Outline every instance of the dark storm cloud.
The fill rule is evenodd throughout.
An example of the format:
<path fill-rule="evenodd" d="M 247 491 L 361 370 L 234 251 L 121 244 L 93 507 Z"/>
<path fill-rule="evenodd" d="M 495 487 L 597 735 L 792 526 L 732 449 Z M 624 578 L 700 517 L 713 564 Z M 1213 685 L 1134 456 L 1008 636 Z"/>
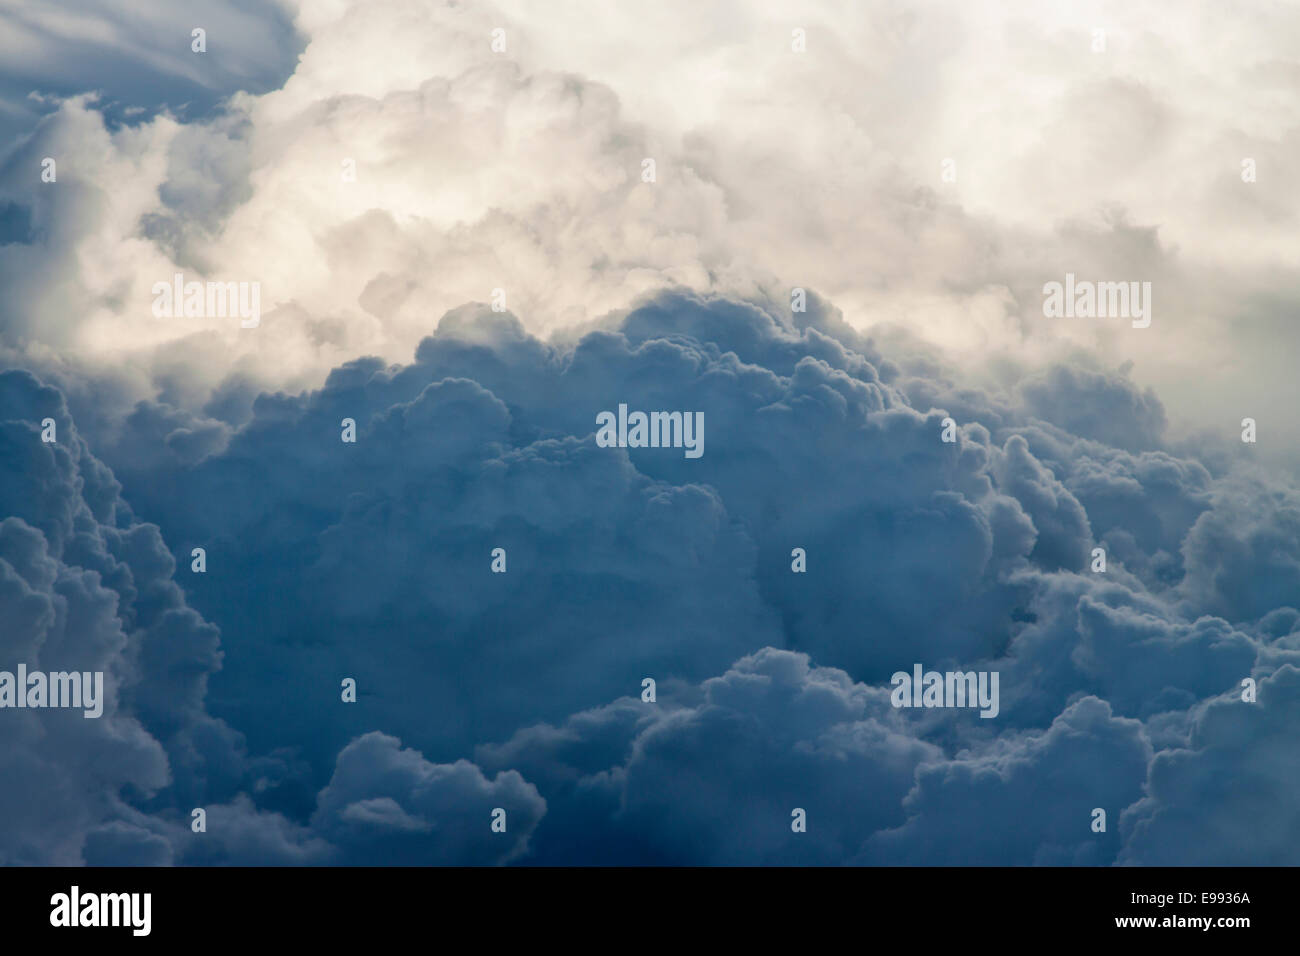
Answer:
<path fill-rule="evenodd" d="M 37 630 L 53 579 L 77 575 L 101 590 L 105 654 L 122 673 L 121 719 L 138 727 L 140 783 L 111 777 L 92 786 L 115 796 L 63 846 L 90 862 L 991 862 L 1092 864 L 1160 857 L 1165 823 L 1199 812 L 1156 785 L 1170 747 L 1197 752 L 1204 707 L 1264 707 L 1220 697 L 1257 669 L 1270 673 L 1291 655 L 1289 493 L 1212 473 L 1160 447 L 1160 405 L 1116 374 L 1061 368 L 1008 397 L 966 392 L 904 376 L 820 302 L 797 323 L 775 306 L 679 294 L 660 295 L 567 346 L 530 337 L 512 316 L 469 305 L 447 315 L 406 366 L 359 358 L 338 368 L 317 392 L 260 394 L 225 420 L 150 401 L 114 421 L 90 416 L 99 461 L 77 433 L 59 392 L 22 373 L 4 374 L 6 465 L 0 480 L 14 598 Z M 889 675 L 917 664 L 1001 672 L 1002 711 L 993 721 L 955 710 L 896 711 L 889 703 Z M 703 411 L 706 453 L 597 447 L 594 416 L 623 402 L 633 409 Z M 36 425 L 48 413 L 68 440 L 42 445 Z M 190 832 L 189 808 L 208 806 L 208 833 Z M 489 812 L 500 805 L 512 821 L 506 834 L 491 833 Z M 1112 823 L 1104 835 L 1089 829 L 1092 808 L 1105 808 Z M 1092 572 L 1092 547 L 1109 548 L 1107 572 Z M 207 572 L 189 571 L 191 548 L 206 548 Z M 639 699 L 644 677 L 658 681 L 657 702 Z M 342 679 L 357 680 L 357 703 L 340 700 Z M 807 573 L 791 572 L 792 548 L 806 550 Z M 807 834 L 789 828 L 795 807 L 808 812 Z M 489 570 L 495 547 L 507 551 L 507 573 Z M 939 440 L 947 415 L 959 424 L 955 443 Z M 356 420 L 356 444 L 339 440 L 347 418 Z"/>

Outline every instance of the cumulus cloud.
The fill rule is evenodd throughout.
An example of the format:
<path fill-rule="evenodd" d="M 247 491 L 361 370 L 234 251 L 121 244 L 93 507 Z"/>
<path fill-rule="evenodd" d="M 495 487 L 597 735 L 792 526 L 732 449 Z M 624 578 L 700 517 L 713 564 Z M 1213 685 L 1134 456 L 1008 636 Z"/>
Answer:
<path fill-rule="evenodd" d="M 238 5 L 209 5 L 213 52 L 190 54 L 174 15 L 144 5 L 95 15 L 98 56 L 128 63 L 127 50 L 155 50 L 153 70 L 231 94 L 220 110 L 183 114 L 184 92 L 137 96 L 151 111 L 119 123 L 70 76 L 50 88 L 69 97 L 26 128 L 5 159 L 0 209 L 16 241 L 0 247 L 7 345 L 57 345 L 61 361 L 140 368 L 134 398 L 182 381 L 187 403 L 202 405 L 226 374 L 237 371 L 268 387 L 316 387 L 337 364 L 368 353 L 403 361 L 439 314 L 500 289 L 532 330 L 558 330 L 598 320 L 640 295 L 680 286 L 732 296 L 787 298 L 795 285 L 833 297 L 854 326 L 907 335 L 940 351 L 965 378 L 1034 377 L 1042 364 L 1085 350 L 1136 363 L 1130 423 L 1131 436 L 1079 429 L 1132 450 L 1162 423 L 1146 389 L 1158 384 L 1179 436 L 1237 406 L 1260 413 L 1290 387 L 1276 342 L 1292 334 L 1278 306 L 1296 206 L 1288 184 L 1296 116 L 1267 106 L 1293 83 L 1278 45 L 1295 18 L 1264 6 L 1224 30 L 1212 5 L 1179 22 L 1185 43 L 1160 43 L 1169 18 L 1151 6 L 1091 9 L 1107 45 L 1094 53 L 1092 30 L 1049 9 L 1008 14 L 999 3 L 944 3 L 925 11 L 813 4 L 795 25 L 781 4 L 754 4 L 747 17 L 717 18 L 689 4 L 595 15 L 588 4 L 449 5 L 421 0 L 268 6 L 259 25 Z M 1070 271 L 1087 278 L 1154 283 L 1156 319 L 1145 331 L 1108 320 L 1046 320 L 1042 286 Z M 254 333 L 222 316 L 160 321 L 151 314 L 152 286 L 179 271 L 193 278 L 261 282 L 265 320 Z M 57 8 L 15 13 L 27 31 L 44 22 L 45 43 L 77 62 Z M 618 54 L 620 36 L 673 69 L 660 74 Z M 35 175 L 44 156 L 65 159 L 58 189 L 41 189 Z M 1264 170 L 1249 184 L 1240 179 L 1243 156 Z M 790 50 L 794 26 L 809 37 L 806 54 Z M 1205 71 L 1210 48 L 1235 69 Z M 1285 440 L 1260 449 L 1272 458 L 1289 454 Z M 917 58 L 930 64 L 928 83 L 916 84 Z M 1295 435 L 1288 422 L 1272 418 L 1273 435 Z M 582 42 L 596 16 L 603 42 Z M 492 50 L 492 30 L 505 30 L 506 50 Z M 644 159 L 655 160 L 655 181 L 642 181 Z M 944 160 L 957 164 L 955 182 L 941 178 Z M 1187 366 L 1216 369 L 1190 383 Z M 1078 143 L 1108 143 L 1100 157 Z"/>
<path fill-rule="evenodd" d="M 340 752 L 333 778 L 321 794 L 313 826 L 342 848 L 350 863 L 423 865 L 506 862 L 526 850 L 528 838 L 545 811 L 545 802 L 517 771 L 504 771 L 489 781 L 475 765 L 462 759 L 451 765 L 431 765 L 411 750 L 402 750 L 397 739 L 373 732 L 356 739 Z M 497 832 L 485 824 L 499 809 L 504 830 Z"/>
<path fill-rule="evenodd" d="M 1293 793 L 1297 771 L 1294 739 L 1300 670 L 1290 662 L 1259 681 L 1257 705 L 1244 705 L 1237 695 L 1214 699 L 1199 709 L 1188 746 L 1161 751 L 1151 763 L 1147 797 L 1132 807 L 1125 817 L 1126 844 L 1120 862 L 1149 865 L 1295 865 L 1298 859 L 1295 841 L 1286 838 L 1299 824 Z"/>
<path fill-rule="evenodd" d="M 128 699 L 165 750 L 173 784 L 159 825 L 105 821 L 86 842 L 87 854 L 205 862 L 257 860 L 252 834 L 267 831 L 265 861 L 977 862 L 993 849 L 971 837 L 964 808 L 997 803 L 1008 828 L 1041 800 L 1041 814 L 997 859 L 1021 863 L 1109 863 L 1121 854 L 1117 830 L 1092 840 L 1086 814 L 1099 805 L 1115 818 L 1141 800 L 1151 754 L 1186 744 L 1190 714 L 1261 665 L 1294 621 L 1281 606 L 1262 622 L 1255 606 L 1208 617 L 1170 577 L 1222 497 L 1251 489 L 1163 451 L 1132 453 L 1040 420 L 1043 403 L 964 393 L 963 417 L 988 407 L 993 428 L 965 421 L 954 444 L 939 440 L 946 408 L 913 408 L 899 371 L 827 309 L 797 326 L 775 306 L 674 294 L 657 297 L 566 347 L 530 336 L 512 316 L 471 307 L 450 312 L 405 366 L 365 358 L 337 368 L 319 391 L 258 395 L 240 426 L 145 402 L 104 447 L 112 473 L 77 442 L 116 558 L 132 562 L 129 595 L 152 613 L 128 619 L 141 643 L 131 662 L 154 669 Z M 1002 671 L 1004 731 L 950 710 L 901 714 L 887 704 L 888 675 L 916 663 Z M 618 404 L 704 409 L 708 451 L 693 461 L 670 449 L 606 449 L 594 443 L 595 413 Z M 47 481 L 46 499 L 15 490 L 13 510 L 45 523 L 54 541 L 68 540 L 83 504 L 72 486 Z M 77 435 L 57 392 L 18 372 L 4 378 L 29 423 L 51 407 Z M 1110 569 L 1095 574 L 1088 550 L 1095 538 L 1085 501 L 1096 503 L 1106 535 L 1129 529 Z M 224 838 L 188 834 L 176 812 L 206 796 Z M 518 807 L 515 835 L 492 843 L 483 807 Z M 645 676 L 664 682 L 663 703 L 635 699 Z M 796 807 L 818 822 L 800 842 L 788 824 Z M 202 451 L 159 435 L 214 433 Z M 205 574 L 183 570 L 191 547 L 207 549 Z M 1113 772 L 1068 762 L 1082 747 Z M 340 702 L 341 678 L 358 681 L 358 703 Z M 506 549 L 507 573 L 489 569 L 494 547 Z M 805 548 L 809 571 L 792 572 L 792 549 Z M 343 419 L 357 421 L 357 442 L 341 442 Z M 26 448 L 66 455 L 40 443 L 27 423 Z"/>
<path fill-rule="evenodd" d="M 91 457 L 76 433 L 59 393 L 21 372 L 0 373 L 0 394 L 4 394 L 0 425 L 0 514 L 0 602 L 6 624 L 0 648 L 0 668 L 12 674 L 22 665 L 36 672 L 69 671 L 102 675 L 102 716 L 87 719 L 85 708 L 5 709 L 6 730 L 0 756 L 7 778 L 20 784 L 5 790 L 5 817 L 9 822 L 0 838 L 0 854 L 7 863 L 77 863 L 87 830 L 112 817 L 114 796 L 127 786 L 148 797 L 173 782 L 165 749 L 127 705 L 131 687 L 155 670 L 134 658 L 148 638 L 122 619 L 133 612 L 137 594 L 130 566 L 114 557 L 109 543 L 118 533 L 113 525 L 117 487 L 109 472 Z M 62 443 L 41 442 L 42 422 L 62 431 Z M 179 599 L 179 589 L 171 581 L 153 600 Z M 184 713 L 175 714 L 175 730 L 184 733 Z M 153 608 L 140 608 L 148 619 L 155 615 Z"/>
<path fill-rule="evenodd" d="M 541 725 L 522 730 L 504 744 L 481 747 L 478 758 L 490 767 L 518 761 L 533 770 L 554 801 L 559 820 L 545 819 L 538 833 L 537 858 L 543 862 L 577 858 L 585 862 L 635 861 L 668 864 L 832 864 L 843 862 L 872 831 L 901 821 L 901 804 L 919 764 L 942 757 L 939 747 L 914 738 L 887 702 L 888 692 L 853 682 L 842 670 L 811 666 L 807 655 L 765 648 L 696 687 L 677 686 L 654 703 L 628 699 L 574 715 L 559 726 Z M 804 811 L 808 824 L 806 834 L 792 830 L 795 809 Z"/>
<path fill-rule="evenodd" d="M 1094 809 L 1106 810 L 1108 822 L 1139 798 L 1151 750 L 1139 722 L 1114 717 L 1106 702 L 1087 696 L 1063 711 L 1046 732 L 1002 739 L 986 753 L 922 768 L 904 804 L 910 816 L 904 825 L 872 835 L 865 849 L 865 862 L 952 865 L 1097 865 L 1111 862 L 1120 844 L 1112 821 L 1103 835 L 1091 829 Z"/>
<path fill-rule="evenodd" d="M 341 750 L 332 780 L 319 795 L 312 827 L 254 803 L 293 805 L 275 792 L 295 783 L 301 768 L 279 753 L 250 759 L 242 736 L 206 711 L 208 681 L 223 665 L 217 629 L 189 605 L 175 579 L 176 565 L 155 525 L 135 522 L 111 473 L 89 453 L 58 392 L 21 371 L 0 372 L 0 392 L 5 398 L 0 440 L 5 450 L 0 483 L 0 603 L 6 623 L 2 670 L 103 672 L 102 716 L 87 719 L 79 709 L 4 710 L 7 730 L 0 756 L 7 778 L 22 784 L 7 791 L 0 857 L 6 863 L 98 864 L 394 862 L 382 849 L 394 830 L 438 831 L 436 840 L 422 850 L 403 837 L 407 862 L 501 862 L 522 852 L 546 805 L 515 771 L 488 780 L 468 761 L 437 767 L 379 733 L 362 736 Z M 490 811 L 501 804 L 511 810 L 511 837 L 492 842 L 486 823 Z M 190 831 L 190 808 L 203 808 L 208 830 Z M 485 840 L 471 838 L 470 817 L 483 817 Z M 53 420 L 55 442 L 41 441 L 42 422 Z"/>
<path fill-rule="evenodd" d="M 1296 768 L 1274 754 L 1292 724 L 1300 554 L 1294 482 L 1271 464 L 1292 427 L 1272 412 L 1294 396 L 1283 313 L 1296 198 L 1285 189 L 1294 130 L 1282 41 L 1295 16 L 1271 9 L 1222 31 L 1212 10 L 1178 25 L 1184 43 L 1159 42 L 1154 7 L 1096 5 L 1086 28 L 1045 9 L 1006 14 L 997 4 L 810 6 L 797 24 L 775 3 L 728 21 L 693 5 L 637 10 L 345 0 L 269 9 L 260 34 L 239 5 L 211 4 L 208 60 L 157 49 L 182 24 L 147 5 L 87 18 L 88 35 L 69 35 L 61 5 L 17 16 L 47 51 L 95 50 L 86 69 L 148 47 L 139 73 L 97 97 L 77 73 L 26 80 L 57 96 L 8 114 L 21 129 L 0 162 L 0 510 L 0 591 L 10 663 L 106 671 L 105 717 L 10 711 L 0 762 L 32 786 L 9 796 L 0 836 L 5 861 L 113 863 L 1117 863 L 1286 857 L 1266 842 Z M 914 665 L 1001 673 L 1001 714 L 891 708 L 888 678 Z M 1064 276 L 1154 282 L 1153 326 L 1042 315 L 1042 284 Z M 595 416 L 618 407 L 703 413 L 705 453 L 600 447 Z M 156 318 L 152 287 L 174 276 L 259 283 L 263 315 L 254 329 L 229 314 Z M 1260 418 L 1260 448 L 1237 442 L 1238 421 Z M 218 57 L 226 38 L 254 33 L 266 40 Z M 58 158 L 58 182 L 39 181 L 44 157 Z M 1242 157 L 1258 159 L 1258 181 L 1239 178 Z M 807 30 L 807 53 L 790 50 L 792 28 Z M 1258 702 L 1235 693 L 1253 675 Z"/>

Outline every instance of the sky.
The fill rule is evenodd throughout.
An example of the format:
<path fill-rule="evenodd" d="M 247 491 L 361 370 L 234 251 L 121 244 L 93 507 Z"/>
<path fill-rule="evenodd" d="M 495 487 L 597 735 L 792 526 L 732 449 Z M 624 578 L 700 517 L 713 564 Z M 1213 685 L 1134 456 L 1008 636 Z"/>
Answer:
<path fill-rule="evenodd" d="M 1300 755 L 1300 454 L 1296 375 L 1300 191 L 1300 9 L 1274 4 L 899 2 L 436 3 L 417 0 L 118 2 L 0 0 L 0 494 L 0 670 L 104 672 L 104 711 L 0 708 L 0 861 L 8 864 L 1212 865 L 1300 863 Z M 998 675 L 998 708 L 899 707 L 895 677 L 914 669 Z M 621 408 L 699 416 L 702 453 L 607 440 L 599 416 Z M 1052 282 L 1071 290 L 1069 314 L 1048 307 Z"/>

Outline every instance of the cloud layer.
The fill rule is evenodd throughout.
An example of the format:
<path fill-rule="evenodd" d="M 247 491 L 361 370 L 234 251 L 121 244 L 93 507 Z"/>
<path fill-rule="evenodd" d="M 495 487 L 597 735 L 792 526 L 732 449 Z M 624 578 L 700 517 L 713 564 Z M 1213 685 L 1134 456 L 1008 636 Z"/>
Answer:
<path fill-rule="evenodd" d="M 94 784 L 114 799 L 78 814 L 86 859 L 293 862 L 1111 863 L 1169 860 L 1187 841 L 1165 836 L 1176 824 L 1236 836 L 1169 774 L 1242 780 L 1260 828 L 1288 814 L 1284 768 L 1257 785 L 1242 757 L 1271 738 L 1249 726 L 1285 727 L 1299 613 L 1278 601 L 1300 556 L 1300 535 L 1275 516 L 1268 535 L 1231 515 L 1279 513 L 1292 494 L 1238 469 L 1219 477 L 1159 446 L 1160 403 L 1120 375 L 1051 368 L 1013 403 L 964 390 L 948 406 L 936 381 L 922 412 L 913 382 L 824 306 L 798 326 L 774 305 L 670 293 L 565 348 L 531 337 L 513 317 L 476 306 L 450 312 L 405 366 L 364 359 L 337 368 L 319 391 L 258 395 L 242 426 L 143 402 L 102 450 L 113 471 L 88 451 L 58 392 L 22 372 L 5 373 L 6 432 L 4 572 L 29 624 L 15 653 L 44 664 L 73 579 L 100 609 L 101 660 L 120 688 L 106 727 L 140 756 L 110 761 L 116 776 Z M 1002 708 L 993 722 L 961 710 L 899 711 L 889 704 L 889 676 L 918 662 L 929 668 L 999 670 Z M 615 405 L 703 410 L 707 452 L 597 447 L 595 414 Z M 1128 449 L 1069 432 L 1098 420 Z M 73 792 L 87 771 L 71 760 L 50 767 Z M 41 443 L 37 423 L 48 415 L 60 425 L 59 444 Z M 187 830 L 189 809 L 209 805 L 207 833 Z M 1197 859 L 1242 857 L 1204 838 Z M 1113 823 L 1103 835 L 1088 828 L 1098 806 Z M 504 836 L 488 829 L 497 806 L 511 821 Z M 961 420 L 955 443 L 940 440 L 948 416 Z M 1258 702 L 1240 699 L 1246 677 L 1259 681 Z M 1109 549 L 1106 572 L 1093 571 L 1093 547 Z M 189 570 L 192 548 L 205 548 L 206 571 Z M 811 821 L 806 835 L 789 828 L 795 808 Z M 70 824 L 45 800 L 50 830 Z M 639 697 L 644 677 L 657 681 L 655 702 Z M 506 573 L 492 572 L 493 549 L 505 549 Z M 345 677 L 357 681 L 356 704 L 340 694 Z M 342 442 L 344 419 L 356 421 L 356 443 Z M 794 549 L 804 549 L 807 572 L 792 571 Z"/>
<path fill-rule="evenodd" d="M 0 169 L 0 606 L 2 669 L 103 670 L 108 694 L 102 719 L 56 710 L 1 710 L 0 765 L 14 786 L 0 798 L 0 862 L 109 864 L 1296 864 L 1293 737 L 1300 656 L 1300 492 L 1286 462 L 1296 393 L 1288 352 L 1295 240 L 1293 14 L 1268 7 L 1230 21 L 1209 6 L 1175 25 L 1155 6 L 1094 4 L 1066 23 L 1048 9 L 1005 14 L 998 5 L 813 5 L 794 20 L 782 4 L 752 4 L 721 18 L 694 4 L 639 10 L 342 0 L 248 14 L 240 4 L 207 6 L 209 53 L 189 52 L 189 25 L 142 4 L 78 37 L 52 7 L 12 14 L 51 57 L 93 48 L 85 76 L 18 63 L 0 92 L 14 135 Z M 1045 318 L 1041 287 L 1067 274 L 1155 284 L 1154 323 Z M 890 676 L 923 668 L 1000 673 L 1000 713 L 892 707 Z M 705 450 L 601 447 L 595 420 L 616 408 L 703 413 Z M 174 277 L 260 283 L 263 311 L 255 329 L 229 314 L 156 317 L 152 289 Z M 98 96 L 87 77 L 143 48 L 156 53 Z M 1246 416 L 1259 419 L 1259 444 L 1237 441 Z"/>

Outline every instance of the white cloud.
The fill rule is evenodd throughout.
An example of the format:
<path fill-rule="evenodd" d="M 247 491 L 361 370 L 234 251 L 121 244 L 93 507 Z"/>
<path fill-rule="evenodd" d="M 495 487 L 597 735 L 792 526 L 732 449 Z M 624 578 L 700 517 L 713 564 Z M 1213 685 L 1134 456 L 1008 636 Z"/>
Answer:
<path fill-rule="evenodd" d="M 1081 347 L 1112 363 L 1135 359 L 1134 378 L 1170 403 L 1175 434 L 1199 425 L 1218 431 L 1247 413 L 1299 396 L 1280 356 L 1289 342 L 1287 270 L 1297 258 L 1294 143 L 1299 75 L 1286 53 L 1300 14 L 1262 5 L 1232 16 L 1209 5 L 1176 21 L 1154 4 L 1028 5 L 949 3 L 919 9 L 903 4 L 669 4 L 632 8 L 586 3 L 448 6 L 423 0 L 305 3 L 294 14 L 307 46 L 282 90 L 234 96 L 231 117 L 182 126 L 165 117 L 113 134 L 99 127 L 91 103 L 69 102 L 9 164 L 5 199 L 35 204 L 45 245 L 0 247 L 0 274 L 13 283 L 10 328 L 87 361 L 145 362 L 153 349 L 204 332 L 187 346 L 199 392 L 234 367 L 275 387 L 312 385 L 337 363 L 366 352 L 404 361 L 445 311 L 505 289 L 507 306 L 533 331 L 574 327 L 628 306 L 639 294 L 673 285 L 786 300 L 793 285 L 819 290 L 859 328 L 880 324 L 945 350 L 950 363 L 977 380 L 1007 356 L 1031 370 Z M 1070 271 L 1084 277 L 1153 282 L 1153 325 L 1136 331 L 1123 321 L 1045 319 L 1041 285 Z M 149 312 L 151 286 L 174 275 L 261 282 L 264 323 L 253 331 L 228 318 L 157 320 Z M 51 150 L 64 157 L 58 189 L 37 189 L 32 165 Z M 1242 157 L 1258 160 L 1258 182 L 1240 181 Z M 807 53 L 790 51 L 792 28 L 808 32 Z M 217 49 L 209 57 L 236 74 L 242 62 Z M 656 159 L 657 182 L 640 182 L 643 158 Z M 491 51 L 491 30 L 506 30 L 507 52 Z M 942 159 L 956 161 L 956 183 L 940 181 Z M 1268 447 L 1283 445 L 1282 424 L 1270 421 Z M 1106 51 L 1091 50 L 1095 27 L 1106 29 Z M 357 182 L 343 182 L 342 166 L 354 159 Z M 1189 384 L 1188 366 L 1207 370 Z"/>

